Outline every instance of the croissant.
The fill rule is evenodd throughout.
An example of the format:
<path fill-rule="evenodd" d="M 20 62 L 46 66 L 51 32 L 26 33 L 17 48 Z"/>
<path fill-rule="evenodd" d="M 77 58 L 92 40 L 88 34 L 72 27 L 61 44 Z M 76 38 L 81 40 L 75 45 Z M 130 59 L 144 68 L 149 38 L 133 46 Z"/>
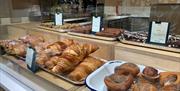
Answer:
<path fill-rule="evenodd" d="M 71 55 L 65 54 L 67 55 L 62 55 L 59 59 L 59 61 L 58 61 L 56 66 L 53 67 L 52 71 L 56 73 L 63 74 L 68 73 L 74 69 L 81 61 L 82 60 L 77 57 L 73 55 Z"/>
<path fill-rule="evenodd" d="M 65 39 L 60 42 L 62 42 L 66 44 L 68 46 L 70 46 L 77 43 L 72 39 Z"/>
<path fill-rule="evenodd" d="M 79 57 L 80 60 L 83 60 L 86 54 L 86 50 L 79 44 L 75 44 L 73 45 L 72 45 L 66 49 L 63 53 L 63 55 L 73 55 L 77 57 Z"/>
<path fill-rule="evenodd" d="M 49 55 L 48 55 L 45 53 L 39 53 L 37 56 L 36 61 L 37 59 L 36 63 L 42 66 L 45 66 L 45 64 L 49 59 L 50 58 Z"/>
<path fill-rule="evenodd" d="M 61 74 L 64 73 L 68 73 L 74 69 L 79 63 L 83 61 L 84 58 L 88 55 L 90 55 L 87 53 L 91 53 L 95 51 L 92 46 L 94 45 L 89 46 L 88 44 L 85 49 L 84 45 L 85 46 L 86 45 L 74 44 L 69 47 L 65 49 L 60 58 L 62 59 L 57 63 L 57 64 L 52 70 L 53 72 Z M 90 50 L 91 49 L 93 50 Z"/>
<path fill-rule="evenodd" d="M 100 60 L 92 57 L 88 57 L 86 58 L 85 58 L 83 62 L 78 65 L 74 70 L 75 71 L 73 71 L 67 76 L 72 80 L 77 81 L 81 81 L 87 77 L 90 73 L 94 71 L 104 63 L 105 62 L 103 62 Z"/>
<path fill-rule="evenodd" d="M 52 56 L 55 55 L 60 55 L 63 51 L 63 50 L 67 48 L 67 45 L 65 43 L 58 41 L 54 43 L 48 45 L 43 52 L 47 53 L 47 54 Z"/>
<path fill-rule="evenodd" d="M 45 63 L 46 68 L 51 69 L 57 65 L 58 61 L 60 61 L 60 58 L 57 56 L 53 56 L 55 57 L 52 57 L 47 61 Z"/>
<path fill-rule="evenodd" d="M 84 48 L 86 52 L 86 56 L 87 56 L 92 53 L 99 49 L 100 48 L 96 45 L 92 44 L 83 44 L 83 48 Z"/>

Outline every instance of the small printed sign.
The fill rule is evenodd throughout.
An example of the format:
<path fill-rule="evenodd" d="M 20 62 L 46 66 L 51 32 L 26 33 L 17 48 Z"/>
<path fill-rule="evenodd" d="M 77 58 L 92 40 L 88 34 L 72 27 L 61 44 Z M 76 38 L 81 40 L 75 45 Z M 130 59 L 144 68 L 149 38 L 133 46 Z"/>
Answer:
<path fill-rule="evenodd" d="M 55 25 L 63 25 L 63 14 L 61 13 L 56 13 L 55 16 Z"/>
<path fill-rule="evenodd" d="M 154 21 L 152 22 L 151 22 L 149 34 L 148 41 L 149 43 L 162 44 L 166 44 L 168 39 L 169 33 L 169 25 L 171 25 L 167 22 L 158 22 Z"/>
<path fill-rule="evenodd" d="M 26 59 L 25 61 L 27 65 L 31 68 L 33 64 L 35 52 L 34 49 L 30 48 L 27 48 Z"/>
<path fill-rule="evenodd" d="M 101 22 L 102 18 L 99 16 L 97 17 L 93 16 L 92 27 L 92 32 L 100 32 L 101 30 L 101 26 L 102 28 Z"/>

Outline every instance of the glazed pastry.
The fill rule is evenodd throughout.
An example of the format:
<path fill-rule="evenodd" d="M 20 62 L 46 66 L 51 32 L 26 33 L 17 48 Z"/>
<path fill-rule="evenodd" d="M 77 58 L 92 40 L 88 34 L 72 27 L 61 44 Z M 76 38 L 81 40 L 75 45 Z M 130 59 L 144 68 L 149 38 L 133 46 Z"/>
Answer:
<path fill-rule="evenodd" d="M 176 84 L 180 84 L 180 72 L 161 72 L 160 75 L 160 82 L 161 86 L 165 86 L 173 84 L 176 85 Z"/>
<path fill-rule="evenodd" d="M 140 83 L 137 83 L 133 85 L 132 86 L 132 91 L 158 91 L 157 87 L 155 87 L 155 85 L 148 83 L 144 83 L 138 82 Z"/>
<path fill-rule="evenodd" d="M 145 67 L 143 71 L 142 76 L 149 81 L 154 82 L 159 78 L 158 70 L 155 69 L 155 68 L 147 66 L 148 67 Z"/>
<path fill-rule="evenodd" d="M 155 68 L 147 66 L 147 67 L 144 68 L 143 73 L 144 74 L 148 76 L 149 76 L 153 77 L 158 76 L 158 70 L 155 69 Z"/>
<path fill-rule="evenodd" d="M 131 63 L 125 63 L 121 65 L 116 67 L 115 69 L 115 73 L 120 74 L 121 75 L 122 74 L 126 74 L 124 75 L 132 74 L 135 78 L 137 76 L 140 71 L 139 67 L 135 64 Z"/>
<path fill-rule="evenodd" d="M 88 58 L 84 58 L 86 59 L 78 65 L 68 76 L 71 80 L 77 81 L 81 81 L 85 79 L 88 75 L 94 71 L 104 63 L 103 61 L 102 63 L 102 61 L 92 57 L 86 57 Z"/>
<path fill-rule="evenodd" d="M 180 91 L 180 84 L 174 85 L 176 84 L 173 84 L 169 85 L 162 87 L 160 91 Z"/>
<path fill-rule="evenodd" d="M 127 75 L 111 74 L 113 75 L 107 76 L 105 77 L 104 81 L 107 87 L 108 91 L 127 91 L 133 83 L 133 76 L 131 74 Z"/>

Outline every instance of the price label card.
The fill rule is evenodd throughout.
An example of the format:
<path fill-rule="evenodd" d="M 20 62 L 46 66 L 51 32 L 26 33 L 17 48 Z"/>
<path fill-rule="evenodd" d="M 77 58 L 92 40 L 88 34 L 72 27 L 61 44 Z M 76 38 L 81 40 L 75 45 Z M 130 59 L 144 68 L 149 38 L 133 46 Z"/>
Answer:
<path fill-rule="evenodd" d="M 151 24 L 151 27 L 149 33 L 149 38 L 148 38 L 150 43 L 165 44 L 167 43 L 167 41 L 169 33 L 169 23 L 167 22 L 157 22 L 153 21 Z"/>
<path fill-rule="evenodd" d="M 63 25 L 63 14 L 61 13 L 56 13 L 55 16 L 55 25 Z"/>
<path fill-rule="evenodd" d="M 97 17 L 93 16 L 92 27 L 92 32 L 100 32 L 101 30 L 101 17 Z"/>
<path fill-rule="evenodd" d="M 26 60 L 25 61 L 27 65 L 31 68 L 34 62 L 32 61 L 36 61 L 34 59 L 35 53 L 34 49 L 30 48 L 27 48 L 26 56 Z"/>

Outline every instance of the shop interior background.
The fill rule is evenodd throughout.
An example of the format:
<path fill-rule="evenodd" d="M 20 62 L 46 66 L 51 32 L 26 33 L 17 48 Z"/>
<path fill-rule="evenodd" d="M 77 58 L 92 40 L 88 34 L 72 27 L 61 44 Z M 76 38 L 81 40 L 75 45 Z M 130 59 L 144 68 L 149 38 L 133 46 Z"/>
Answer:
<path fill-rule="evenodd" d="M 84 0 L 92 3 L 87 3 L 87 7 L 86 8 L 83 4 L 83 0 L 33 0 L 0 0 L 0 35 L 1 33 L 0 39 L 6 39 L 7 31 L 6 32 L 7 28 L 6 25 L 21 23 L 38 22 L 36 21 L 41 22 L 44 20 L 48 20 L 50 18 L 45 16 L 47 16 L 52 14 L 53 12 L 53 8 L 55 8 L 59 10 L 64 12 L 66 14 L 66 18 L 70 18 L 86 16 L 91 17 L 96 14 L 106 17 L 107 16 L 131 15 L 133 15 L 139 17 L 148 17 L 149 20 L 151 9 L 151 5 L 153 4 L 166 3 L 170 4 L 173 3 L 180 3 L 180 0 L 96 0 Z M 145 27 L 141 29 L 147 29 L 148 25 L 148 23 L 147 19 L 142 19 L 138 21 L 142 23 L 142 25 L 138 27 L 146 26 Z M 96 5 L 93 4 L 94 1 L 96 1 Z M 123 26 L 117 26 L 119 27 L 117 28 L 121 27 Z M 179 15 L 179 12 L 175 12 L 178 13 Z M 113 26 L 111 27 L 114 27 L 114 23 Z"/>

